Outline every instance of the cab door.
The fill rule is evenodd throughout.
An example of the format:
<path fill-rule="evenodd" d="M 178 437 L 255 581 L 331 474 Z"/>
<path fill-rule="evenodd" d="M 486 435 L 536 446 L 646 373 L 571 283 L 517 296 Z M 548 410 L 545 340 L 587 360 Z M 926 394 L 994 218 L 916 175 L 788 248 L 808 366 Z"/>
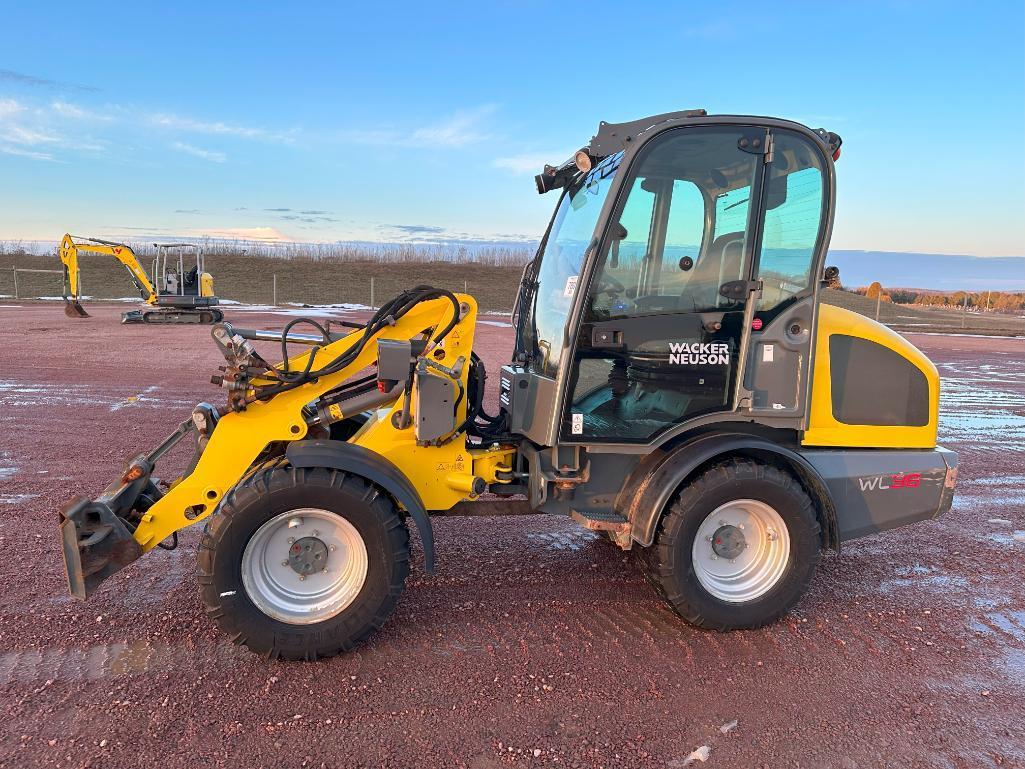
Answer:
<path fill-rule="evenodd" d="M 625 178 L 583 300 L 581 320 L 569 372 L 560 439 L 567 443 L 648 443 L 677 424 L 700 416 L 733 409 L 751 285 L 752 257 L 761 215 L 761 199 L 766 156 L 762 150 L 769 134 L 764 127 L 704 126 L 673 129 L 651 140 L 639 153 Z"/>

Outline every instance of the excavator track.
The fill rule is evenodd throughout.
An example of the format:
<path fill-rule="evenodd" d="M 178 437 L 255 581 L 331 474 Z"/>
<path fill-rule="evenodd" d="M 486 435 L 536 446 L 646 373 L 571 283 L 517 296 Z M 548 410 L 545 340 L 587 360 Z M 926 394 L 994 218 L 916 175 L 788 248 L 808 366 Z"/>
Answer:
<path fill-rule="evenodd" d="M 126 312 L 122 314 L 121 324 L 128 324 L 141 323 L 153 325 L 213 324 L 222 321 L 224 316 L 223 312 L 217 309 L 187 310 L 167 309 L 151 310 L 152 311 L 139 310 Z"/>

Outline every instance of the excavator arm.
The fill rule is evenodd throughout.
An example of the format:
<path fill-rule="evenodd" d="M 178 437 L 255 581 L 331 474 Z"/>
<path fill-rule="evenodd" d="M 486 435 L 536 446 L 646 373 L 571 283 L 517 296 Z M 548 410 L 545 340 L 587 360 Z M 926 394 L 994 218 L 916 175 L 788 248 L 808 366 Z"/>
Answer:
<path fill-rule="evenodd" d="M 144 301 L 151 305 L 156 304 L 158 296 L 156 291 L 139 262 L 133 250 L 128 245 L 90 238 L 75 238 L 69 234 L 65 234 L 59 247 L 59 255 L 64 269 L 65 287 L 64 299 L 66 303 L 65 312 L 71 317 L 89 317 L 80 304 L 80 289 L 78 259 L 79 252 L 95 253 L 114 257 L 128 270 Z"/>

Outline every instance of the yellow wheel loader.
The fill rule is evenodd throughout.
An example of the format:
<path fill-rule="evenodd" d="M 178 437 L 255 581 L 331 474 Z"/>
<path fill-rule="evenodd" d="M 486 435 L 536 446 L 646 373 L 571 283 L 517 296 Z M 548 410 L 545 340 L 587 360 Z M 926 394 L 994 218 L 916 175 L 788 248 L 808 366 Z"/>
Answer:
<path fill-rule="evenodd" d="M 857 537 L 940 515 L 950 508 L 957 474 L 957 455 L 936 445 L 939 382 L 936 368 L 904 338 L 865 317 L 819 303 L 820 286 L 836 273 L 824 265 L 833 217 L 838 135 L 773 118 L 710 115 L 696 109 L 599 127 L 595 137 L 570 159 L 537 175 L 539 192 L 560 191 L 555 213 L 536 255 L 524 270 L 515 307 L 515 348 L 500 373 L 500 409 L 489 415 L 483 405 L 486 374 L 473 346 L 477 306 L 473 297 L 426 286 L 409 289 L 381 307 L 363 326 L 339 334 L 311 319 L 294 319 L 281 331 L 248 330 L 218 323 L 211 332 L 226 361 L 214 380 L 226 390 L 226 403 L 201 403 L 159 447 L 136 456 L 97 499 L 73 498 L 60 513 L 70 591 L 81 598 L 145 552 L 177 545 L 177 531 L 203 521 L 197 580 L 208 614 L 233 640 L 267 656 L 310 660 L 348 650 L 381 626 L 392 613 L 410 569 L 409 525 L 418 530 L 426 573 L 436 569 L 432 515 L 543 513 L 562 515 L 634 551 L 655 588 L 683 620 L 719 631 L 762 626 L 785 614 L 808 587 L 821 552 Z M 186 472 L 165 485 L 153 473 L 170 446 L 192 441 L 196 453 Z M 268 341 L 285 359 L 274 364 L 257 348 Z"/>
<path fill-rule="evenodd" d="M 205 271 L 203 253 L 197 245 L 184 243 L 154 244 L 157 254 L 152 266 L 151 276 L 147 276 L 132 248 L 126 244 L 92 238 L 78 238 L 65 233 L 58 250 L 64 273 L 64 286 L 65 312 L 69 317 L 90 317 L 80 303 L 80 269 L 78 263 L 79 252 L 112 256 L 125 266 L 145 303 L 157 309 L 130 311 L 122 314 L 122 323 L 176 324 L 189 323 L 215 323 L 223 320 L 223 313 L 215 307 L 219 302 L 213 291 L 213 277 Z"/>

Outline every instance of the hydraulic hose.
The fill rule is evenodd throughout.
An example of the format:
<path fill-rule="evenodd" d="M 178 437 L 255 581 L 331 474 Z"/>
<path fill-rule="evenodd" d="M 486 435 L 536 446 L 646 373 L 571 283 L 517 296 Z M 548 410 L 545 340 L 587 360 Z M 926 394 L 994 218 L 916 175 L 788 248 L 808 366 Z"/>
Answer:
<path fill-rule="evenodd" d="M 319 369 L 312 369 L 313 362 L 320 347 L 316 346 L 310 350 L 306 366 L 302 371 L 293 371 L 289 369 L 287 331 L 301 323 L 311 325 L 319 331 L 327 344 L 330 340 L 327 330 L 314 319 L 305 317 L 296 318 L 288 323 L 282 333 L 282 352 L 284 363 L 282 369 L 272 369 L 266 374 L 278 380 L 280 384 L 258 387 L 252 400 L 264 400 L 329 374 L 335 373 L 349 365 L 363 350 L 376 333 L 400 319 L 418 304 L 437 298 L 449 299 L 453 307 L 453 315 L 447 324 L 433 338 L 435 342 L 440 342 L 450 333 L 460 318 L 460 307 L 458 299 L 450 291 L 425 285 L 421 285 L 400 294 L 380 307 L 364 328 L 359 340 L 352 346 Z"/>

